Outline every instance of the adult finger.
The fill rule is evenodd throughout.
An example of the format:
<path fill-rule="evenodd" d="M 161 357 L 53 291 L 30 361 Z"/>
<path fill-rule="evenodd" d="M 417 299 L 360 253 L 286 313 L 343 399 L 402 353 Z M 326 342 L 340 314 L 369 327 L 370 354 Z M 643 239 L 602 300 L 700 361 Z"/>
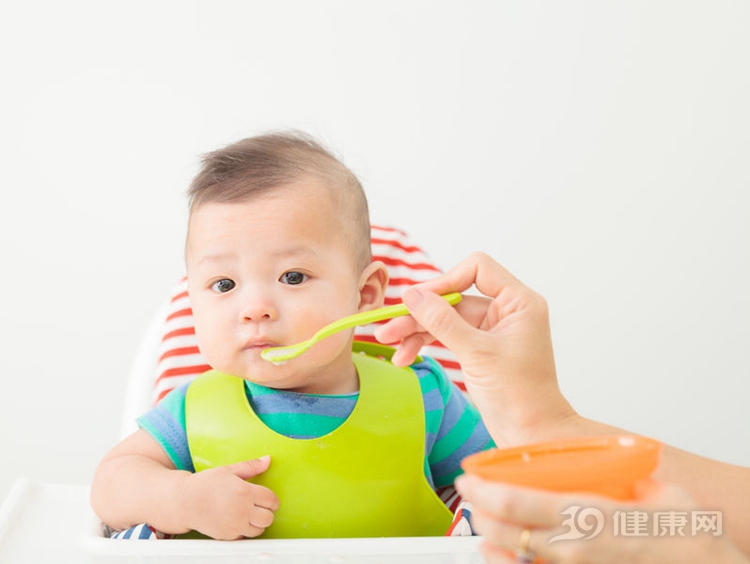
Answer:
<path fill-rule="evenodd" d="M 503 522 L 483 512 L 475 510 L 472 514 L 472 525 L 478 534 L 484 536 L 487 551 L 492 557 L 486 558 L 487 562 L 501 562 L 505 556 L 512 555 L 514 559 L 518 553 L 530 555 L 544 562 L 567 563 L 599 562 L 599 559 L 578 558 L 581 552 L 581 538 L 574 536 L 569 536 L 571 531 L 569 527 L 559 526 L 555 528 L 536 528 L 521 526 L 516 524 Z M 594 529 L 593 534 L 597 535 L 602 531 Z M 565 538 L 567 542 L 556 542 Z M 584 542 L 583 546 L 589 546 Z"/>
<path fill-rule="evenodd" d="M 474 511 L 472 515 L 472 526 L 478 534 L 483 536 L 493 555 L 493 559 L 487 561 L 502 561 L 503 556 L 512 554 L 515 559 L 516 551 L 524 550 L 537 556 L 548 558 L 555 553 L 549 546 L 550 531 L 546 529 L 533 529 L 499 521 L 482 512 Z"/>
<path fill-rule="evenodd" d="M 473 504 L 477 510 L 481 511 L 500 521 L 536 528 L 553 528 L 559 526 L 563 519 L 562 512 L 578 502 L 565 495 L 493 482 L 482 479 L 472 475 L 465 474 L 457 478 L 455 485 L 459 493 Z"/>
<path fill-rule="evenodd" d="M 392 363 L 397 366 L 407 366 L 413 363 L 422 348 L 435 339 L 426 333 L 418 333 L 405 338 L 398 346 L 391 359 Z"/>
<path fill-rule="evenodd" d="M 462 350 L 468 346 L 474 347 L 473 338 L 478 331 L 464 320 L 455 309 L 436 293 L 414 286 L 404 291 L 403 300 L 413 318 L 431 335 L 440 341 L 458 356 Z"/>
<path fill-rule="evenodd" d="M 434 336 L 430 335 L 422 325 L 412 316 L 405 316 L 392 319 L 386 323 L 377 327 L 374 334 L 378 341 L 388 344 L 404 340 L 413 336 L 418 336 L 424 344 L 428 344 L 435 340 Z M 491 302 L 488 298 L 477 296 L 464 296 L 461 302 L 452 306 L 468 324 L 474 327 L 479 327 L 486 318 Z M 427 289 L 420 283 L 411 288 L 421 291 Z"/>
<path fill-rule="evenodd" d="M 442 275 L 432 280 L 418 285 L 433 292 L 440 294 L 453 291 L 463 292 L 474 285 L 484 295 L 491 298 L 497 298 L 506 288 L 516 292 L 529 290 L 526 286 L 501 265 L 487 254 L 480 252 L 475 252 Z"/>
<path fill-rule="evenodd" d="M 381 325 L 377 326 L 373 334 L 379 342 L 386 344 L 392 344 L 401 341 L 410 336 L 425 332 L 413 317 L 409 316 L 403 316 L 394 318 Z"/>
<path fill-rule="evenodd" d="M 517 564 L 518 560 L 517 555 L 512 551 L 500 548 L 494 545 L 486 539 L 479 545 L 479 549 L 486 564 Z"/>

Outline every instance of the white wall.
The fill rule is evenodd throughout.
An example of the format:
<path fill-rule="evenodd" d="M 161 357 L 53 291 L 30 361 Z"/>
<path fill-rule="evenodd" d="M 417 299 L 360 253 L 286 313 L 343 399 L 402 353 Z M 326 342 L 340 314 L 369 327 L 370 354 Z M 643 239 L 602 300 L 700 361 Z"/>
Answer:
<path fill-rule="evenodd" d="M 445 268 L 477 248 L 489 252 L 549 299 L 561 385 L 581 412 L 732 463 L 750 464 L 750 421 L 745 406 L 750 390 L 750 252 L 750 69 L 750 8 L 744 0 L 582 2 L 412 1 L 71 2 L 4 3 L 0 23 L 0 155 L 3 177 L 0 223 L 1 274 L 0 363 L 4 391 L 0 395 L 0 499 L 19 475 L 54 482 L 87 483 L 100 456 L 116 440 L 125 379 L 137 342 L 154 309 L 181 274 L 185 192 L 200 153 L 270 128 L 302 127 L 326 142 L 363 178 L 375 220 L 404 227 Z"/>

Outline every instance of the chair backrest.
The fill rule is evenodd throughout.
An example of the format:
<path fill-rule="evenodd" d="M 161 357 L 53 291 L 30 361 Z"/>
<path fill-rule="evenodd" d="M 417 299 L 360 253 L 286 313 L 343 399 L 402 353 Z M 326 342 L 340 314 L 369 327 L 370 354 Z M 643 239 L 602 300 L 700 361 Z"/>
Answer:
<path fill-rule="evenodd" d="M 142 414 L 174 388 L 211 368 L 200 353 L 195 335 L 191 306 L 187 290 L 187 279 L 183 278 L 155 314 L 143 337 L 133 363 L 127 388 L 120 434 L 125 437 L 136 429 L 135 418 Z M 382 261 L 388 269 L 390 280 L 385 299 L 386 306 L 399 302 L 404 288 L 412 284 L 428 280 L 438 275 L 440 271 L 429 258 L 403 231 L 388 227 L 372 226 L 373 259 Z M 443 366 L 451 379 L 461 390 L 465 391 L 460 367 L 452 353 L 438 342 L 422 349 L 421 354 L 431 356 Z M 376 342 L 373 336 L 376 324 L 355 328 L 355 339 L 367 342 Z"/>

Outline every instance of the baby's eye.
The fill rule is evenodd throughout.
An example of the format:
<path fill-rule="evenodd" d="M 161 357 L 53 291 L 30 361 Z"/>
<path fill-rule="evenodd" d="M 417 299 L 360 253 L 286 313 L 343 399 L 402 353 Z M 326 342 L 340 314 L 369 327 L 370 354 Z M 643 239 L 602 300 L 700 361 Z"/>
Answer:
<path fill-rule="evenodd" d="M 280 282 L 284 284 L 294 285 L 298 285 L 302 283 L 308 279 L 307 275 L 299 272 L 294 271 L 290 271 L 283 274 L 280 279 Z"/>
<path fill-rule="evenodd" d="M 229 279 L 221 279 L 212 284 L 211 289 L 219 293 L 224 293 L 228 292 L 234 288 L 236 284 L 233 280 Z"/>

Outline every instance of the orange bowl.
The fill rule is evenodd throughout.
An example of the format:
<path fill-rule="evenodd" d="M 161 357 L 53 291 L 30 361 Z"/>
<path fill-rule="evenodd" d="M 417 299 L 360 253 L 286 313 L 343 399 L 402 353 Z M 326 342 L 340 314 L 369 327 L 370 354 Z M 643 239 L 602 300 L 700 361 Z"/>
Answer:
<path fill-rule="evenodd" d="M 662 443 L 645 437 L 624 435 L 579 438 L 529 445 L 507 449 L 493 449 L 474 454 L 464 459 L 461 464 L 464 471 L 488 480 L 560 492 L 573 492 L 594 494 L 621 500 L 631 500 L 635 498 L 635 485 L 641 480 L 647 479 L 657 467 L 660 459 Z"/>

